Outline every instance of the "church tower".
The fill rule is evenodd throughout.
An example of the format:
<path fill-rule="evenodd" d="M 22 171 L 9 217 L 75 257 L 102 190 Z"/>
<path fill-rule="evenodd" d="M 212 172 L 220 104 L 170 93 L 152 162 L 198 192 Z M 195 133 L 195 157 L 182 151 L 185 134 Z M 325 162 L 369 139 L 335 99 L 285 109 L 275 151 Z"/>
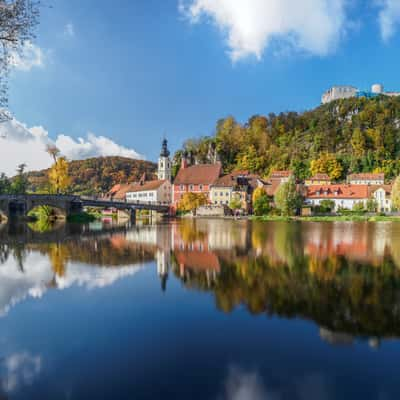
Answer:
<path fill-rule="evenodd" d="M 162 148 L 160 154 L 160 156 L 158 162 L 158 179 L 161 180 L 166 180 L 171 181 L 171 174 L 172 166 L 171 161 L 169 157 L 170 153 L 168 149 L 167 142 L 165 138 L 162 143 Z"/>

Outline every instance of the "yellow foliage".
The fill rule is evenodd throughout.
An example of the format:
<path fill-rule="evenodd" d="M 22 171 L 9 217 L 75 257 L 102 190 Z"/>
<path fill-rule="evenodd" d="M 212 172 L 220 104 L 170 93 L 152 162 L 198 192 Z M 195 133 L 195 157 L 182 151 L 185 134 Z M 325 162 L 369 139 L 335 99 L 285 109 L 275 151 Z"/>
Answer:
<path fill-rule="evenodd" d="M 312 175 L 319 173 L 324 173 L 328 174 L 330 178 L 335 180 L 340 178 L 343 172 L 343 168 L 339 161 L 336 158 L 334 154 L 330 153 L 322 153 L 318 159 L 311 161 L 310 167 L 310 171 Z"/>
<path fill-rule="evenodd" d="M 198 193 L 186 192 L 188 193 L 184 193 L 181 199 L 178 204 L 178 209 L 179 211 L 188 212 L 192 211 L 203 205 L 207 204 L 208 202 L 207 196 L 203 193 Z"/>
<path fill-rule="evenodd" d="M 253 191 L 252 198 L 252 203 L 254 204 L 258 198 L 259 198 L 265 195 L 265 192 L 263 188 L 262 187 L 258 187 Z"/>
<path fill-rule="evenodd" d="M 56 161 L 51 168 L 49 172 L 49 181 L 52 188 L 55 193 L 62 193 L 67 190 L 71 183 L 71 179 L 68 174 L 68 163 L 65 157 L 59 157 Z"/>

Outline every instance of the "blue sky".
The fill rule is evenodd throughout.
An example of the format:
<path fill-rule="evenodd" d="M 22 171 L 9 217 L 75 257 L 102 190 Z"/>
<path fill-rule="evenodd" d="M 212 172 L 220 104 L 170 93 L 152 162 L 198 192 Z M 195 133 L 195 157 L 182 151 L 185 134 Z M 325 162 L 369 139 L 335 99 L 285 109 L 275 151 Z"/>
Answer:
<path fill-rule="evenodd" d="M 38 137 L 56 141 L 69 158 L 77 158 L 104 153 L 101 147 L 106 147 L 112 152 L 135 156 L 135 152 L 155 161 L 163 134 L 169 139 L 171 149 L 176 150 L 187 137 L 212 134 L 217 119 L 232 114 L 241 122 L 255 114 L 293 110 L 302 111 L 318 105 L 323 91 L 333 84 L 350 84 L 364 89 L 376 82 L 383 83 L 386 90 L 399 90 L 400 36 L 397 32 L 397 24 L 400 20 L 400 0 L 299 0 L 295 2 L 286 0 L 120 0 L 47 0 L 42 14 L 30 60 L 21 61 L 12 73 L 10 85 L 10 107 L 17 121 L 0 129 L 10 131 L 0 147 L 0 170 L 7 170 L 5 153 L 10 154 L 13 129 L 24 129 Z M 28 167 L 39 167 L 45 155 L 41 154 L 40 159 L 28 159 Z"/>

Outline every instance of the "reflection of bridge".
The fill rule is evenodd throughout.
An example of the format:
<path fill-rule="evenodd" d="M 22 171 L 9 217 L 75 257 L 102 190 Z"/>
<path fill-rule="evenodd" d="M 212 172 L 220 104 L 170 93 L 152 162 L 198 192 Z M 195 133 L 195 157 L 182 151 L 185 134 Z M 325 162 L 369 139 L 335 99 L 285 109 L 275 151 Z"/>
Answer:
<path fill-rule="evenodd" d="M 130 214 L 131 219 L 135 219 L 136 214 L 136 210 L 144 210 L 155 211 L 161 213 L 168 213 L 170 207 L 166 204 L 156 203 L 145 203 L 141 202 L 133 203 L 105 199 L 92 197 L 82 197 L 73 195 L 27 194 L 25 195 L 0 195 L 0 214 L 4 215 L 9 219 L 15 217 L 22 217 L 27 216 L 30 211 L 39 206 L 48 206 L 53 208 L 60 214 L 66 217 L 81 212 L 84 207 L 113 208 L 126 211 Z"/>

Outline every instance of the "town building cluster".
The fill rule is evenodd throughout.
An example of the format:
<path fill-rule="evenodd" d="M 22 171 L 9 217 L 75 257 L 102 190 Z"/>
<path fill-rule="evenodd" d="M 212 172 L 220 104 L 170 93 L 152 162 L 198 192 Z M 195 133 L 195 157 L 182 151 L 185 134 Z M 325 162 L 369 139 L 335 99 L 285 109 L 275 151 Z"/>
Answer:
<path fill-rule="evenodd" d="M 180 168 L 172 183 L 172 165 L 166 139 L 164 139 L 158 163 L 158 180 L 147 180 L 145 173 L 138 182 L 124 185 L 119 184 L 114 186 L 106 196 L 114 199 L 134 203 L 159 203 L 171 205 L 172 213 L 176 211 L 181 200 L 186 193 L 202 194 L 209 202 L 199 210 L 204 215 L 222 215 L 228 210 L 233 201 L 239 202 L 241 210 L 247 213 L 252 213 L 252 196 L 255 188 L 262 188 L 270 199 L 272 206 L 275 193 L 281 184 L 287 182 L 292 176 L 296 182 L 296 186 L 304 201 L 304 205 L 312 208 L 322 206 L 324 200 L 330 200 L 333 207 L 332 211 L 343 209 L 351 210 L 362 205 L 367 209 L 368 201 L 374 201 L 378 212 L 388 212 L 392 210 L 391 197 L 392 186 L 385 183 L 385 177 L 383 173 L 364 173 L 350 174 L 345 183 L 333 183 L 327 174 L 320 173 L 301 182 L 295 178 L 291 170 L 273 171 L 267 179 L 261 177 L 248 171 L 234 171 L 228 174 L 223 174 L 221 163 L 213 158 L 214 163 L 190 165 L 186 157 L 182 156 Z"/>

